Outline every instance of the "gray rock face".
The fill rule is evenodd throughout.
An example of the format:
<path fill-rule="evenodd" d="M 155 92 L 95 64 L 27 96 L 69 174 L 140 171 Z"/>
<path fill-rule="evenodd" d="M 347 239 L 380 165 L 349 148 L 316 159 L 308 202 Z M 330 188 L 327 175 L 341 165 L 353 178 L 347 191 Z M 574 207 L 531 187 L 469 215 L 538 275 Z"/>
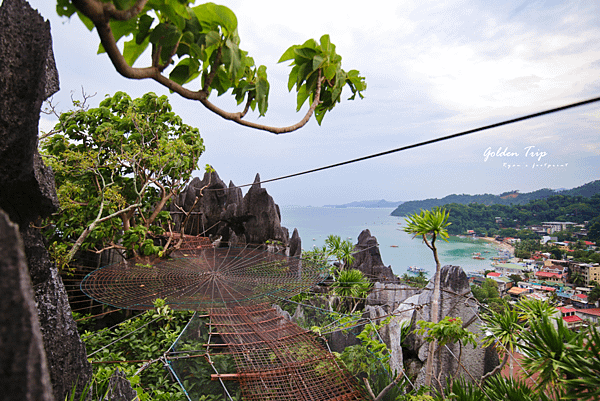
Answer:
<path fill-rule="evenodd" d="M 299 235 L 298 230 L 295 228 L 291 237 L 289 244 L 289 255 L 291 256 L 295 256 L 300 257 L 302 252 L 301 243 L 301 239 Z"/>
<path fill-rule="evenodd" d="M 406 299 L 416 294 L 421 292 L 421 289 L 411 287 L 405 284 L 400 284 L 375 282 L 372 291 L 367 297 L 367 305 L 374 306 L 386 306 L 390 311 L 396 309 L 397 306 Z"/>
<path fill-rule="evenodd" d="M 38 123 L 40 107 L 47 95 L 56 92 L 57 75 L 53 59 L 49 60 L 47 55 L 52 54 L 50 30 L 49 24 L 23 0 L 5 0 L 0 8 L 0 74 L 0 178 L 3 187 L 0 193 L 0 205 L 18 225 L 34 220 L 37 216 L 52 213 L 58 207 L 52 171 L 44 167 L 37 152 Z"/>
<path fill-rule="evenodd" d="M 62 399 L 72 390 L 74 383 L 79 383 L 78 388 L 80 389 L 91 379 L 92 373 L 91 365 L 87 361 L 85 344 L 81 341 L 75 322 L 72 317 L 71 311 L 64 285 L 43 244 L 43 238 L 38 229 L 29 228 L 22 232 L 30 270 L 37 271 L 45 270 L 49 273 L 47 279 L 35 284 L 35 296 L 42 335 L 56 400 Z"/>
<path fill-rule="evenodd" d="M 467 298 L 472 295 L 466 274 L 460 267 L 447 265 L 441 268 L 441 294 L 439 320 L 446 316 L 462 318 L 463 327 L 476 334 L 481 334 L 481 322 L 476 318 L 477 307 L 475 301 Z M 411 354 L 418 356 L 417 365 L 423 364 L 416 381 L 416 385 L 423 385 L 425 377 L 425 368 L 424 363 L 428 357 L 428 343 L 419 335 L 412 333 L 418 320 L 431 321 L 431 305 L 435 275 L 421 294 L 409 298 L 402 303 L 395 311 L 398 320 L 406 320 L 410 317 L 412 323 L 411 332 L 406 341 Z M 459 375 L 464 375 L 468 381 L 469 377 L 459 365 L 457 358 L 461 352 L 459 344 L 448 344 L 448 349 L 444 346 L 439 348 L 439 352 L 434 355 L 434 376 L 444 383 L 447 377 Z M 469 346 L 462 348 L 461 362 L 473 377 L 478 378 L 484 374 L 485 370 L 486 350 Z M 433 379 L 433 384 L 438 385 L 437 380 Z"/>
<path fill-rule="evenodd" d="M 38 230 L 29 227 L 29 223 L 54 211 L 58 206 L 52 171 L 44 165 L 37 151 L 39 111 L 43 100 L 58 90 L 58 76 L 53 59 L 49 24 L 23 0 L 4 0 L 0 10 L 0 113 L 0 205 L 8 214 L 11 220 L 19 224 L 31 280 L 35 286 L 35 297 L 39 326 L 47 360 L 40 354 L 39 366 L 40 377 L 35 377 L 32 371 L 22 379 L 36 390 L 31 399 L 48 399 L 43 390 L 43 365 L 48 368 L 54 396 L 49 397 L 61 401 L 77 381 L 80 389 L 88 382 L 91 375 L 91 367 L 87 361 L 85 349 L 76 330 L 76 325 L 72 318 L 63 284 L 54 265 L 50 262 L 42 237 Z M 24 332 L 20 338 L 14 332 L 12 338 L 6 338 L 1 350 L 19 343 L 28 336 Z M 30 348 L 32 352 L 36 346 L 43 346 L 39 336 L 35 334 L 36 328 L 32 328 Z"/>
<path fill-rule="evenodd" d="M 43 346 L 36 308 L 21 239 L 18 233 L 16 225 L 10 222 L 6 214 L 0 209 L 0 277 L 0 292 L 3 296 L 2 307 L 0 311 L 0 386 L 3 400 L 38 400 L 49 401 L 54 399 Z"/>
<path fill-rule="evenodd" d="M 186 234 L 211 236 L 220 236 L 223 242 L 229 242 L 233 244 L 263 244 L 268 240 L 281 242 L 284 247 L 288 245 L 289 239 L 289 233 L 286 228 L 281 226 L 281 217 L 279 208 L 265 189 L 261 188 L 259 174 L 254 183 L 244 197 L 241 190 L 230 182 L 227 187 L 215 171 L 210 174 L 206 173 L 202 180 L 195 177 L 170 207 L 170 211 L 178 211 L 177 204 L 188 212 L 191 208 L 195 199 L 199 198 L 194 210 L 200 217 L 191 218 L 186 226 Z M 175 221 L 177 231 L 182 219 L 178 217 Z"/>
<path fill-rule="evenodd" d="M 110 378 L 108 386 L 108 391 L 104 400 L 107 401 L 131 401 L 137 398 L 137 394 L 135 390 L 131 387 L 131 383 L 129 381 L 126 377 L 125 373 L 117 369 Z"/>
<path fill-rule="evenodd" d="M 365 229 L 360 234 L 358 238 L 358 242 L 355 248 L 355 260 L 349 268 L 361 270 L 371 281 L 398 283 L 398 279 L 393 273 L 391 266 L 384 266 L 380 253 L 376 237 L 372 236 L 369 230 Z"/>

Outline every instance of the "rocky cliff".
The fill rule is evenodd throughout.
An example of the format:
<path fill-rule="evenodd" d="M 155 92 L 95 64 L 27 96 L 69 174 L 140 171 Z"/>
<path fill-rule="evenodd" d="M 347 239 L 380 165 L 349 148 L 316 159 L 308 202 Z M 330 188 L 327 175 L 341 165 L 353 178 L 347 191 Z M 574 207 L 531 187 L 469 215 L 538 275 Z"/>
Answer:
<path fill-rule="evenodd" d="M 4 247 L 0 249 L 0 259 L 9 260 L 9 264 L 3 267 L 3 280 L 7 280 L 3 297 L 12 301 L 2 303 L 0 315 L 5 319 L 20 311 L 21 315 L 5 325 L 6 321 L 2 323 L 0 346 L 2 353 L 0 372 L 0 380 L 12 382 L 10 376 L 16 380 L 10 387 L 2 386 L 4 399 L 43 400 L 50 399 L 63 400 L 77 382 L 82 389 L 91 377 L 91 367 L 87 360 L 85 347 L 79 338 L 67 299 L 65 288 L 56 268 L 49 258 L 41 232 L 31 226 L 32 222 L 53 212 L 58 206 L 52 171 L 44 165 L 37 151 L 39 113 L 43 101 L 58 90 L 58 75 L 54 62 L 49 24 L 23 0 L 4 0 L 0 10 L 0 133 L 0 208 L 6 211 L 10 220 L 19 226 L 20 235 L 15 239 L 9 221 L 4 217 L 3 225 L 7 228 Z M 29 281 L 22 277 L 22 260 L 10 256 L 19 254 L 20 249 L 23 253 L 28 267 Z M 47 393 L 48 375 L 52 386 L 52 393 Z M 37 308 L 32 310 L 31 294 Z M 17 380 L 17 371 L 23 372 Z"/>
<path fill-rule="evenodd" d="M 242 196 L 242 190 L 230 182 L 228 187 L 215 172 L 205 174 L 202 180 L 195 177 L 170 206 L 169 211 L 175 214 L 175 229 L 179 230 L 185 216 L 181 209 L 187 213 L 192 212 L 185 228 L 186 234 L 220 237 L 222 242 L 229 243 L 233 245 L 252 244 L 263 244 L 267 241 L 276 241 L 283 247 L 288 247 L 290 239 L 288 229 L 281 226 L 281 216 L 279 207 L 268 193 L 260 184 L 260 175 L 256 175 L 255 181 L 246 194 Z M 293 251 L 297 252 L 300 248 L 299 242 L 295 242 Z"/>

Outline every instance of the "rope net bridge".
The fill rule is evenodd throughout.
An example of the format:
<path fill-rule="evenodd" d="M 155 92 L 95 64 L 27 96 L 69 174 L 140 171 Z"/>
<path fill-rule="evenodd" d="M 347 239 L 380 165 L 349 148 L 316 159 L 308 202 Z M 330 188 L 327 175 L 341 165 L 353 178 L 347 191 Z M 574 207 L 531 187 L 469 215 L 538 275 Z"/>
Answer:
<path fill-rule="evenodd" d="M 154 300 L 161 297 L 172 309 L 204 311 L 208 320 L 202 319 L 197 312 L 175 343 L 165 354 L 170 369 L 190 400 L 194 399 L 210 384 L 207 377 L 198 377 L 198 364 L 207 362 L 214 371 L 209 380 L 220 383 L 229 399 L 235 398 L 224 381 L 233 380 L 239 383 L 242 400 L 332 400 L 339 401 L 368 399 L 353 377 L 338 365 L 334 356 L 319 343 L 315 335 L 286 319 L 271 306 L 274 301 L 290 298 L 324 280 L 328 274 L 327 266 L 322 263 L 251 248 L 213 248 L 207 239 L 195 237 L 186 240 L 180 250 L 169 259 L 142 260 L 130 261 L 101 268 L 89 274 L 81 283 L 81 290 L 95 300 L 119 308 L 138 310 L 152 309 Z"/>

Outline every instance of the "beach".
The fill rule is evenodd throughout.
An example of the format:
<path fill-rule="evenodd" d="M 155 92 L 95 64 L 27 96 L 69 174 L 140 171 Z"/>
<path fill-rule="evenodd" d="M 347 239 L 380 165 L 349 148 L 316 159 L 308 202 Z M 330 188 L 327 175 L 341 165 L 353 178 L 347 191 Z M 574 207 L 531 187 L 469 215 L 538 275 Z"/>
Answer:
<path fill-rule="evenodd" d="M 495 238 L 491 237 L 478 237 L 480 238 L 485 241 L 486 241 L 503 250 L 509 251 L 510 253 L 514 255 L 515 248 L 513 245 L 503 242 L 497 241 Z"/>

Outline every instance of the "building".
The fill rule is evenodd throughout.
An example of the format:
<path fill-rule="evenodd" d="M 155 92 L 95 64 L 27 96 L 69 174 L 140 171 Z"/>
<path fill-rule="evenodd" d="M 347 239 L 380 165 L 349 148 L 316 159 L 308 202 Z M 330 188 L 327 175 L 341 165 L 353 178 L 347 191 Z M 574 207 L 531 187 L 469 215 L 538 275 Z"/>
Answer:
<path fill-rule="evenodd" d="M 578 316 L 585 321 L 587 321 L 594 324 L 600 324 L 600 308 L 591 308 L 587 309 L 580 309 L 576 310 L 576 315 Z"/>
<path fill-rule="evenodd" d="M 572 308 L 562 307 L 556 308 L 561 312 L 561 316 L 563 320 L 569 329 L 576 329 L 580 328 L 583 322 L 582 318 L 576 314 L 576 309 Z"/>
<path fill-rule="evenodd" d="M 523 275 L 524 271 L 525 272 L 529 270 L 525 267 L 517 264 L 511 263 L 499 263 L 494 266 L 495 271 L 499 273 L 504 276 L 508 277 L 513 274 L 519 275 Z"/>
<path fill-rule="evenodd" d="M 542 227 L 546 232 L 548 234 L 553 234 L 557 232 L 567 230 L 568 226 L 573 226 L 577 223 L 569 222 L 544 222 L 542 223 Z"/>
<path fill-rule="evenodd" d="M 536 279 L 541 282 L 552 285 L 563 285 L 565 281 L 565 276 L 567 276 L 563 273 L 561 268 L 560 273 L 553 271 L 554 272 L 548 271 L 538 271 L 534 273 Z"/>
<path fill-rule="evenodd" d="M 593 280 L 600 284 L 600 264 L 596 263 L 592 264 L 575 262 L 569 262 L 569 268 L 572 275 L 576 273 L 580 274 L 584 279 L 584 284 L 588 287 Z"/>

